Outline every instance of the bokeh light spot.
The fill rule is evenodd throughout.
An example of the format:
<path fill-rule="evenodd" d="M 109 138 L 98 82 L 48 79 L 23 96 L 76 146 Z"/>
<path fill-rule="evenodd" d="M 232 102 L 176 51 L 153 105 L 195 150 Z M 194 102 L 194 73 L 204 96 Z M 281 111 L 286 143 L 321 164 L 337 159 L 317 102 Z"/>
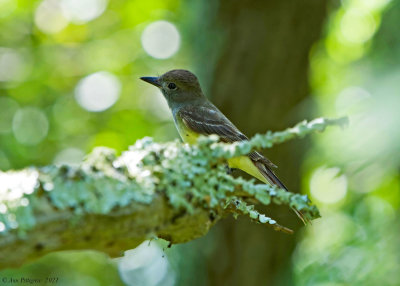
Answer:
<path fill-rule="evenodd" d="M 391 0 L 363 0 L 355 2 L 358 4 L 370 10 L 376 10 L 381 9 L 391 2 Z M 350 2 L 351 1 L 347 0 L 346 2 Z M 343 2 L 345 1 L 343 0 L 342 0 Z"/>
<path fill-rule="evenodd" d="M 75 97 L 80 106 L 89 111 L 95 112 L 99 112 L 107 109 L 111 107 L 117 100 L 119 96 L 121 88 L 121 85 L 117 77 L 110 73 L 102 71 L 90 75 L 82 79 L 78 84 L 75 91 Z"/>
<path fill-rule="evenodd" d="M 68 148 L 59 152 L 55 157 L 53 161 L 53 163 L 57 165 L 61 165 L 65 164 L 74 165 L 79 164 L 82 160 L 84 158 L 85 154 L 81 149 L 73 148 Z"/>
<path fill-rule="evenodd" d="M 370 93 L 366 90 L 360 87 L 354 86 L 350 86 L 341 91 L 336 99 L 335 105 L 336 111 L 340 114 L 345 114 L 354 113 L 362 110 L 362 107 L 365 107 L 365 100 L 371 97 Z"/>
<path fill-rule="evenodd" d="M 17 1 L 13 0 L 0 0 L 0 18 L 5 17 L 11 14 L 16 9 L 17 5 Z"/>
<path fill-rule="evenodd" d="M 37 27 L 43 32 L 49 34 L 54 34 L 59 32 L 65 28 L 69 24 L 68 20 L 64 17 L 62 9 L 59 0 L 45 0 L 40 3 L 35 12 L 34 20 Z"/>
<path fill-rule="evenodd" d="M 377 26 L 373 17 L 366 10 L 353 8 L 346 11 L 341 21 L 340 26 L 340 30 L 344 40 L 350 43 L 357 43 L 355 44 L 363 43 L 369 40 L 374 34 L 376 30 Z"/>
<path fill-rule="evenodd" d="M 347 178 L 343 175 L 338 176 L 340 169 L 336 167 L 332 168 L 321 167 L 316 170 L 313 174 L 311 178 L 310 185 L 310 190 L 312 197 L 323 203 L 332 204 L 338 202 L 346 196 L 347 190 Z"/>
<path fill-rule="evenodd" d="M 48 132 L 49 126 L 48 120 L 45 114 L 39 109 L 32 107 L 24 107 L 26 108 L 19 109 L 13 117 L 12 128 L 14 135 L 18 142 L 24 145 L 35 145 L 41 142 L 46 136 Z"/>
<path fill-rule="evenodd" d="M 122 280 L 128 285 L 143 286 L 174 285 L 175 279 L 173 271 L 170 268 L 169 262 L 160 248 L 157 244 L 153 242 L 146 241 L 134 249 L 126 251 L 124 257 L 121 258 L 119 262 L 119 269 Z"/>
<path fill-rule="evenodd" d="M 6 82 L 9 81 L 15 81 L 20 80 L 23 74 L 24 70 L 24 62 L 20 54 L 16 51 L 12 49 L 0 47 L 0 81 Z"/>
<path fill-rule="evenodd" d="M 98 17 L 105 11 L 107 4 L 107 0 L 61 0 L 61 5 L 62 11 L 64 16 L 73 23 L 78 24 L 83 24 L 92 20 Z"/>
<path fill-rule="evenodd" d="M 19 107 L 17 102 L 9 97 L 2 96 L 1 98 L 0 96 L 0 134 L 10 132 L 12 128 L 12 123 L 13 117 L 18 108 Z"/>
<path fill-rule="evenodd" d="M 180 36 L 178 31 L 174 25 L 166 21 L 158 21 L 150 24 L 146 27 L 142 34 L 141 39 L 142 45 L 147 54 L 155 58 L 161 59 L 165 59 L 170 57 L 174 55 L 178 50 L 180 46 Z"/>

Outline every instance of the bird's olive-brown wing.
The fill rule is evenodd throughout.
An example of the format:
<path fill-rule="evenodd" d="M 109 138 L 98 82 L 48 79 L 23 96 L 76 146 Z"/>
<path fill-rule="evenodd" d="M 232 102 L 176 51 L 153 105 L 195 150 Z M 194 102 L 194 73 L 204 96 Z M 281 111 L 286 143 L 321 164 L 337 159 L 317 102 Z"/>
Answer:
<path fill-rule="evenodd" d="M 183 107 L 179 110 L 178 115 L 186 126 L 193 131 L 200 134 L 207 135 L 215 134 L 219 136 L 223 142 L 229 143 L 248 140 L 247 136 L 242 133 L 214 106 L 208 106 L 204 107 L 196 106 L 186 106 L 188 107 Z M 270 167 L 277 168 L 270 160 L 266 158 L 257 151 L 254 151 L 247 155 L 254 161 L 263 163 Z"/>

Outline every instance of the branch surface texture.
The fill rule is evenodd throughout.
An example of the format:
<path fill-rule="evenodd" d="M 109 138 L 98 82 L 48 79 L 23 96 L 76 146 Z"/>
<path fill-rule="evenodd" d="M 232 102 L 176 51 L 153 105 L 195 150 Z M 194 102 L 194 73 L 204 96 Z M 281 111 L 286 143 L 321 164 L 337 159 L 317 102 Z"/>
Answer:
<path fill-rule="evenodd" d="M 154 143 L 150 137 L 139 140 L 118 158 L 112 149 L 101 147 L 95 149 L 77 166 L 68 165 L 25 168 L 19 171 L 0 172 L 0 268 L 16 266 L 52 251 L 78 249 L 96 249 L 107 253 L 112 256 L 121 256 L 124 250 L 131 249 L 147 239 L 160 237 L 174 243 L 183 243 L 205 235 L 213 224 L 228 214 L 244 215 L 254 221 L 287 233 L 293 232 L 264 214 L 258 212 L 250 202 L 268 205 L 272 203 L 286 205 L 302 212 L 307 219 L 311 220 L 319 217 L 318 209 L 312 205 L 306 195 L 294 194 L 275 187 L 238 177 L 233 177 L 226 172 L 226 159 L 247 154 L 254 149 L 269 148 L 276 144 L 322 130 L 331 125 L 346 125 L 347 118 L 333 119 L 318 118 L 310 122 L 305 121 L 283 131 L 254 136 L 251 140 L 232 144 L 219 143 L 217 136 L 201 137 L 196 145 L 188 145 L 180 142 Z"/>

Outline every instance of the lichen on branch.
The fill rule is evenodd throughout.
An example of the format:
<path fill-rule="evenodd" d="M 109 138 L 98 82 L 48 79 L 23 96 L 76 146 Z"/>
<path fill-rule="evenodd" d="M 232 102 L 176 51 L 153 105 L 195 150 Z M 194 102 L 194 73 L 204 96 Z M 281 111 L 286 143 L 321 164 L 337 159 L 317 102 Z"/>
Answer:
<path fill-rule="evenodd" d="M 217 136 L 201 137 L 196 145 L 189 145 L 176 141 L 158 144 L 149 138 L 139 140 L 118 158 L 112 149 L 101 147 L 97 148 L 79 165 L 48 166 L 39 168 L 32 167 L 19 171 L 0 172 L 0 254 L 0 267 L 17 265 L 51 251 L 66 249 L 98 249 L 116 257 L 124 250 L 134 247 L 146 239 L 160 237 L 168 240 L 172 243 L 182 243 L 204 235 L 215 222 L 230 213 L 247 216 L 252 220 L 271 227 L 278 231 L 291 232 L 287 228 L 280 225 L 273 219 L 255 210 L 249 201 L 267 205 L 272 203 L 286 205 L 301 211 L 308 220 L 319 217 L 318 209 L 310 203 L 307 196 L 291 193 L 278 188 L 227 174 L 225 164 L 227 158 L 246 154 L 255 148 L 268 148 L 276 144 L 317 131 L 321 131 L 330 125 L 342 125 L 344 120 L 317 119 L 308 123 L 304 122 L 284 131 L 255 136 L 250 141 L 231 144 L 220 143 Z"/>

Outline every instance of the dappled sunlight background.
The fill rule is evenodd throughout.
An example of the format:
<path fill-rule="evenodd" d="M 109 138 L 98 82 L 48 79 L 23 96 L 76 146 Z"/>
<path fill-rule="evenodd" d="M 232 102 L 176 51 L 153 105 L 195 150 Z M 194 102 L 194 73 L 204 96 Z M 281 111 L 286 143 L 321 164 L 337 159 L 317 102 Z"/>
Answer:
<path fill-rule="evenodd" d="M 315 99 L 319 108 L 318 114 L 332 117 L 348 115 L 350 122 L 349 127 L 344 130 L 332 131 L 313 137 L 314 147 L 310 149 L 304 167 L 304 188 L 320 208 L 322 218 L 304 230 L 303 239 L 298 246 L 293 261 L 295 268 L 298 285 L 398 285 L 400 280 L 400 247 L 399 243 L 400 231 L 399 218 L 400 194 L 399 157 L 400 141 L 399 125 L 400 119 L 400 102 L 399 91 L 400 73 L 399 62 L 398 18 L 400 11 L 399 1 L 373 0 L 366 1 L 348 0 L 342 2 L 341 8 L 330 16 L 326 37 L 314 46 L 311 56 L 311 82 Z"/>
<path fill-rule="evenodd" d="M 38 165 L 78 161 L 95 146 L 109 146 L 120 151 L 125 149 L 137 139 L 146 136 L 152 136 L 161 141 L 175 138 L 176 134 L 171 122 L 171 116 L 165 112 L 166 104 L 156 89 L 151 89 L 139 80 L 139 76 L 160 74 L 175 66 L 190 67 L 185 50 L 181 48 L 181 39 L 177 21 L 179 13 L 179 1 L 155 1 L 59 0 L 23 1 L 3 0 L 0 4 L 0 83 L 1 87 L 0 106 L 0 169 L 20 168 L 30 164 Z"/>
<path fill-rule="evenodd" d="M 108 146 L 121 152 L 140 138 L 151 135 L 157 142 L 178 138 L 167 104 L 157 89 L 139 80 L 139 76 L 156 76 L 174 68 L 191 68 L 193 55 L 185 37 L 182 18 L 188 17 L 181 0 L 52 0 L 30 1 L 0 0 L 0 170 L 18 169 L 31 165 L 42 166 L 48 164 L 77 164 L 96 146 Z M 314 45 L 310 54 L 310 96 L 317 106 L 314 116 L 338 117 L 349 116 L 349 127 L 315 135 L 301 170 L 303 176 L 302 189 L 320 209 L 322 217 L 303 229 L 292 260 L 295 276 L 294 285 L 400 285 L 400 227 L 399 218 L 400 196 L 400 131 L 400 39 L 399 35 L 400 0 L 343 0 L 330 12 L 322 39 Z M 205 264 L 217 245 L 213 241 L 219 230 L 216 226 L 204 240 L 206 248 L 192 242 L 168 248 L 166 241 L 146 241 L 135 249 L 121 253 L 121 258 L 113 259 L 94 251 L 53 253 L 21 268 L 2 271 L 0 276 L 60 277 L 59 285 L 186 285 L 195 279 L 198 286 L 208 282 L 206 274 L 212 266 Z M 21 196 L 37 172 L 28 172 L 17 180 L 10 175 L 0 174 L 0 190 L 6 190 L 9 184 L 18 184 L 21 192 L 7 195 Z M 7 210 L 0 204 L 0 215 Z"/>

